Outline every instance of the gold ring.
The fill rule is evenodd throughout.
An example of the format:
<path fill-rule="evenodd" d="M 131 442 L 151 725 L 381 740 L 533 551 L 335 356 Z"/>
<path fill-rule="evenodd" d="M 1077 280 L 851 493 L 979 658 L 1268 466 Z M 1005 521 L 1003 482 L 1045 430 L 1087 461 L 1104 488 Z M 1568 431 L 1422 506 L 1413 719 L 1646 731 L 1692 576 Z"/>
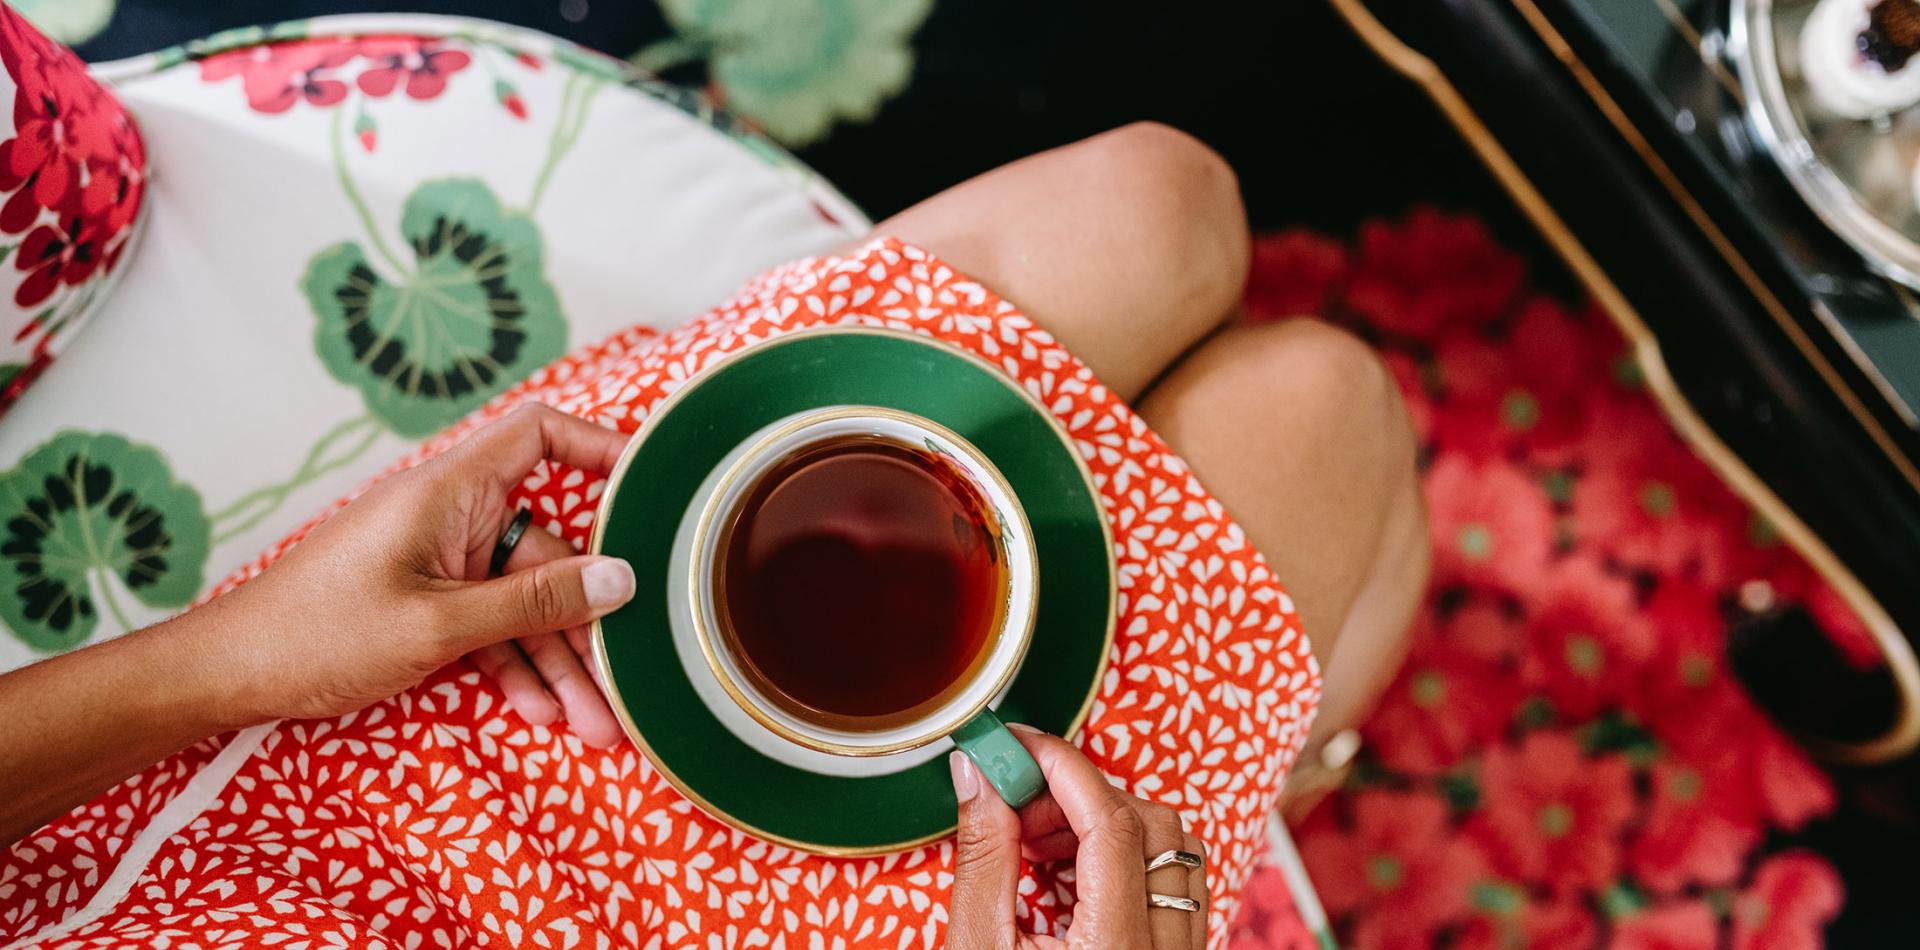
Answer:
<path fill-rule="evenodd" d="M 1198 870 L 1202 868 L 1204 863 L 1202 856 L 1195 853 L 1177 849 L 1171 849 L 1161 853 L 1150 860 L 1146 866 L 1146 872 L 1151 873 L 1162 868 L 1176 864 L 1184 866 L 1190 869 Z"/>
<path fill-rule="evenodd" d="M 1174 909 L 1190 913 L 1198 912 L 1200 908 L 1199 902 L 1191 898 L 1179 897 L 1156 893 L 1148 893 L 1148 900 L 1150 908 Z"/>

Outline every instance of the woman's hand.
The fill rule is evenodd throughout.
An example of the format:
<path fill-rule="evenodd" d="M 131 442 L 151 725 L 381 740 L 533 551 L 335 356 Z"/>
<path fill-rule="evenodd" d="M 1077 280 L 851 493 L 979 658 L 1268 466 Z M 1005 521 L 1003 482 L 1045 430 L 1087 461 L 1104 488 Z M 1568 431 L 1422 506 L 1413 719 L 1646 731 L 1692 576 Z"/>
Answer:
<path fill-rule="evenodd" d="M 615 745 L 622 733 L 581 662 L 587 623 L 631 599 L 635 582 L 631 567 L 618 559 L 580 556 L 547 532 L 530 528 L 497 580 L 485 577 L 495 547 L 511 516 L 505 498 L 543 458 L 602 473 L 616 461 L 626 437 L 544 407 L 530 407 L 484 428 L 439 457 L 385 479 L 321 526 L 260 576 L 225 596 L 158 625 L 0 675 L 0 812 L 0 848 L 165 755 L 208 736 L 282 717 L 326 717 L 350 712 L 409 688 L 445 664 L 470 653 L 529 721 L 550 722 L 563 711 L 574 731 L 590 744 Z"/>
<path fill-rule="evenodd" d="M 1016 736 L 1034 757 L 1048 780 L 1048 789 L 1017 813 L 1007 806 L 962 753 L 949 758 L 959 807 L 955 873 L 947 946 L 952 950 L 1033 950 L 1064 947 L 1110 950 L 1200 950 L 1207 945 L 1208 897 L 1204 846 L 1171 808 L 1133 797 L 1113 787 L 1090 761 L 1066 741 L 1013 724 Z M 1014 918 L 1022 856 L 1033 861 L 1075 860 L 1078 900 L 1066 940 L 1021 933 Z M 1176 863 L 1147 874 L 1148 860 L 1172 849 L 1202 856 L 1204 866 L 1195 870 Z M 1196 900 L 1198 912 L 1148 907 L 1149 892 Z"/>
<path fill-rule="evenodd" d="M 499 682 L 509 701 L 530 723 L 547 724 L 562 716 L 589 745 L 612 746 L 623 736 L 586 666 L 588 623 L 630 600 L 635 584 L 632 569 L 619 559 L 576 555 L 567 543 L 536 527 L 529 527 L 499 578 L 486 577 L 493 551 L 513 514 L 506 497 L 543 458 L 593 472 L 607 472 L 618 458 L 626 436 L 543 406 L 527 406 L 477 431 L 444 454 L 383 480 L 322 525 L 254 581 L 192 613 L 214 613 L 226 653 L 240 669 L 236 677 L 256 718 L 317 718 L 343 714 L 396 694 L 464 654 Z"/>

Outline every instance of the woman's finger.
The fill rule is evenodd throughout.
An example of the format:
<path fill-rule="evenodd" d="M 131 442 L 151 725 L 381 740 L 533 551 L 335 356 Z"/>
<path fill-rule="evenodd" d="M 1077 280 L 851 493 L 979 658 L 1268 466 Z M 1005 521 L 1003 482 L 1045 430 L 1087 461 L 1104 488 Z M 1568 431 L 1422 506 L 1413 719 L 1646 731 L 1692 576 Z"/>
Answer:
<path fill-rule="evenodd" d="M 1134 798 L 1133 802 L 1140 813 L 1144 831 L 1142 863 L 1167 851 L 1185 848 L 1187 837 L 1183 821 L 1171 807 Z M 1155 950 L 1186 950 L 1191 940 L 1193 913 L 1177 909 L 1150 908 L 1148 915 Z M 1145 892 L 1177 898 L 1193 898 L 1189 879 L 1190 871 L 1185 866 L 1175 863 L 1145 874 Z"/>
<path fill-rule="evenodd" d="M 1015 904 L 1020 871 L 1020 821 L 965 754 L 956 750 L 948 757 L 958 808 L 953 889 L 949 909 L 950 924 L 947 945 L 952 950 L 999 950 L 1016 944 Z"/>
<path fill-rule="evenodd" d="M 1206 946 L 1210 911 L 1210 894 L 1207 877 L 1210 857 L 1204 843 L 1198 836 L 1188 831 L 1183 849 L 1201 857 L 1202 866 L 1197 869 L 1189 869 L 1189 896 L 1200 902 L 1200 910 L 1190 916 L 1191 946 L 1197 950 Z"/>
<path fill-rule="evenodd" d="M 1038 839 L 1060 831 L 1071 832 L 1071 825 L 1061 807 L 1048 790 L 1044 789 L 1034 799 L 1020 809 L 1023 841 Z"/>
<path fill-rule="evenodd" d="M 572 730 L 590 745 L 603 748 L 617 745 L 624 736 L 592 671 L 588 627 L 576 624 L 562 634 L 544 634 L 520 639 L 520 646 L 545 684 L 547 693 L 557 702 Z M 572 545 L 537 525 L 530 525 L 507 561 L 506 573 L 530 569 L 547 562 L 573 556 Z"/>
<path fill-rule="evenodd" d="M 560 632 L 520 638 L 521 645 L 552 696 L 559 702 L 570 729 L 590 746 L 608 748 L 619 744 L 624 735 L 607 702 L 582 665 L 579 658 Z"/>
<path fill-rule="evenodd" d="M 1022 841 L 1022 856 L 1030 862 L 1039 863 L 1057 862 L 1074 858 L 1079 844 L 1077 836 L 1069 829 L 1060 829 L 1035 838 L 1027 838 Z"/>
<path fill-rule="evenodd" d="M 1075 932 L 1088 946 L 1120 948 L 1150 947 L 1144 867 L 1144 825 L 1133 798 L 1112 787 L 1101 772 L 1068 742 L 1023 726 L 1015 726 L 1015 736 L 1038 762 L 1047 781 L 1050 794 L 1080 842 L 1076 854 L 1076 879 L 1080 910 L 1076 911 Z"/>
<path fill-rule="evenodd" d="M 591 627 L 576 625 L 564 631 L 568 643 L 603 695 L 608 695 L 607 687 L 599 667 L 593 657 L 591 639 Z"/>
<path fill-rule="evenodd" d="M 547 691 L 526 658 L 512 642 L 485 645 L 469 655 L 476 667 L 498 684 L 508 705 L 525 721 L 533 725 L 548 725 L 558 721 L 562 707 Z"/>
<path fill-rule="evenodd" d="M 460 465 L 470 464 L 508 487 L 518 483 L 544 458 L 576 468 L 603 474 L 611 471 L 628 439 L 626 435 L 540 404 L 526 404 L 473 433 L 445 455 Z"/>
<path fill-rule="evenodd" d="M 577 554 L 570 543 L 552 533 L 546 526 L 548 522 L 544 521 L 536 514 L 511 552 L 502 570 L 503 575 L 528 569 L 547 562 L 573 556 Z M 502 534 L 515 516 L 515 510 L 503 509 L 500 531 Z M 490 558 L 492 553 L 490 547 L 487 553 Z"/>

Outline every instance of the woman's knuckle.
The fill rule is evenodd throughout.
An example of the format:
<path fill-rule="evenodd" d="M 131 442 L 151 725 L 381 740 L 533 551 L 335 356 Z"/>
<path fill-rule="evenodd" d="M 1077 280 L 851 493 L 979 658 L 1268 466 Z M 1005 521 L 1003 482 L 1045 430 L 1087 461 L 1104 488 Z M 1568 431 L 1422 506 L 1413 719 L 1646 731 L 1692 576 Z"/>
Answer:
<path fill-rule="evenodd" d="M 525 572 L 520 591 L 523 617 L 528 624 L 538 625 L 546 623 L 559 615 L 562 601 L 562 596 L 557 582 L 549 572 L 541 570 Z"/>
<path fill-rule="evenodd" d="M 960 877 L 967 878 L 997 864 L 1001 857 L 1001 849 L 1005 847 L 999 836 L 990 829 L 975 823 L 963 823 L 956 833 L 955 846 L 955 874 Z"/>
<path fill-rule="evenodd" d="M 1143 821 L 1135 802 L 1120 793 L 1107 798 L 1101 807 L 1100 816 L 1101 823 L 1117 835 L 1134 839 L 1140 839 L 1144 833 Z"/>
<path fill-rule="evenodd" d="M 1175 810 L 1163 804 L 1150 802 L 1145 809 L 1145 821 L 1148 833 L 1161 840 L 1177 841 L 1183 839 L 1184 827 L 1181 818 Z"/>

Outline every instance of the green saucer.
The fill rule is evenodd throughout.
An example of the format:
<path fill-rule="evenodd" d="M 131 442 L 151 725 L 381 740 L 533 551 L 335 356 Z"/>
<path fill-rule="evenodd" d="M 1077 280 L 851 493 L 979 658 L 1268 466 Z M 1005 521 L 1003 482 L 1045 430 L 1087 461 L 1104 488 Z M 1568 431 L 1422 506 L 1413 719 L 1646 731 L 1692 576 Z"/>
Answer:
<path fill-rule="evenodd" d="M 758 837 L 812 852 L 844 856 L 898 851 L 951 834 L 957 809 L 943 755 L 889 774 L 855 777 L 828 775 L 775 760 L 749 746 L 702 701 L 675 647 L 669 616 L 669 564 L 679 523 L 711 470 L 739 442 L 769 423 L 802 410 L 844 404 L 883 406 L 918 414 L 953 429 L 984 452 L 1006 477 L 1029 519 L 1038 549 L 1040 598 L 1033 639 L 1020 672 L 997 710 L 1002 717 L 1066 736 L 1080 728 L 1090 709 L 1112 643 L 1116 605 L 1113 545 L 1096 488 L 1069 436 L 1032 396 L 990 364 L 947 344 L 905 332 L 835 327 L 791 333 L 741 351 L 704 371 L 665 401 L 635 436 L 612 473 L 599 507 L 591 550 L 629 560 L 639 580 L 635 599 L 594 626 L 594 654 L 626 730 L 671 784 L 715 818 Z"/>

